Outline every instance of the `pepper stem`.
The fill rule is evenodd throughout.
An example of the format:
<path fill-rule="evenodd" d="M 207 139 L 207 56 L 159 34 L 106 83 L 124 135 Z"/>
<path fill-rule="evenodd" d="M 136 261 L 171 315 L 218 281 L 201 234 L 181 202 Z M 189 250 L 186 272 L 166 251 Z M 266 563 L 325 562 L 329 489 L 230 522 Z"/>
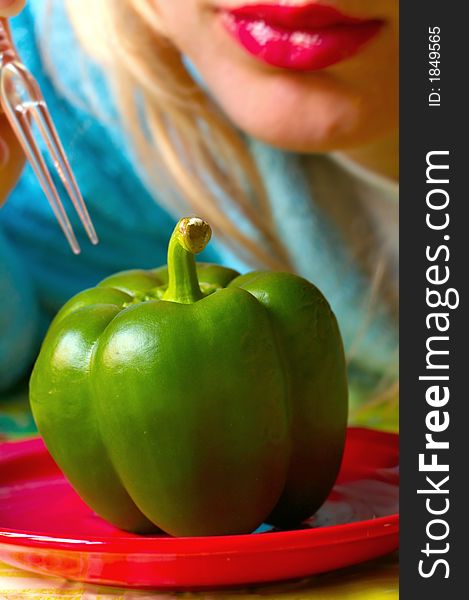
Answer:
<path fill-rule="evenodd" d="M 168 287 L 163 296 L 163 300 L 187 304 L 195 302 L 203 298 L 198 279 L 194 254 L 200 253 L 207 245 L 211 237 L 211 228 L 207 222 L 197 217 L 187 217 L 181 219 L 176 226 L 170 240 L 168 250 Z"/>

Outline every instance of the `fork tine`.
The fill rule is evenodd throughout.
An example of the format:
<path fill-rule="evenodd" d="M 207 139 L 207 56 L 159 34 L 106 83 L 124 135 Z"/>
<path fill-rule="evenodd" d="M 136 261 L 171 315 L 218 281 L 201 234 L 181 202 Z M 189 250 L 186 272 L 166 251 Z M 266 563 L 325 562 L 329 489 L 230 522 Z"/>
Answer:
<path fill-rule="evenodd" d="M 32 133 L 28 119 L 27 112 L 14 108 L 4 101 L 3 106 L 8 118 L 17 135 L 24 152 L 34 171 L 42 187 L 56 217 L 74 253 L 79 254 L 80 248 L 68 217 L 60 200 L 59 196 L 41 152 Z"/>
<path fill-rule="evenodd" d="M 98 239 L 85 204 L 43 97 L 36 81 L 23 65 L 16 61 L 12 61 L 2 69 L 0 96 L 7 116 L 16 133 L 26 155 L 32 166 L 59 223 L 74 253 L 79 253 L 80 249 L 75 235 L 39 146 L 34 136 L 29 117 L 35 123 L 52 159 L 57 172 L 80 219 L 90 240 L 94 244 L 98 243 Z"/>
<path fill-rule="evenodd" d="M 46 105 L 44 101 L 38 101 L 39 103 L 32 106 L 29 112 L 35 121 L 51 154 L 58 173 L 63 184 L 88 235 L 90 241 L 94 244 L 98 244 L 98 239 L 85 204 L 70 166 L 57 132 L 53 123 Z"/>

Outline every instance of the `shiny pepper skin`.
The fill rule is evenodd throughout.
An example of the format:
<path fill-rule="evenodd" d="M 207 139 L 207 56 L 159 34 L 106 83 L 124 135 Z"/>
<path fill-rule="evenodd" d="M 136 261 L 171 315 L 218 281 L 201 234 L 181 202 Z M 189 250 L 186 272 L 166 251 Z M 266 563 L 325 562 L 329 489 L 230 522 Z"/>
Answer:
<path fill-rule="evenodd" d="M 176 537 L 250 533 L 265 521 L 281 527 L 295 526 L 321 507 L 337 476 L 343 450 L 347 417 L 347 383 L 343 346 L 336 320 L 323 294 L 312 284 L 295 274 L 256 272 L 243 275 L 215 265 L 196 264 L 194 257 L 209 242 L 211 232 L 207 223 L 196 217 L 180 219 L 169 244 L 167 268 L 121 272 L 72 298 L 57 315 L 50 328 L 33 371 L 30 386 L 31 405 L 37 426 L 52 456 L 83 500 L 99 515 L 119 528 L 143 534 L 160 529 Z"/>

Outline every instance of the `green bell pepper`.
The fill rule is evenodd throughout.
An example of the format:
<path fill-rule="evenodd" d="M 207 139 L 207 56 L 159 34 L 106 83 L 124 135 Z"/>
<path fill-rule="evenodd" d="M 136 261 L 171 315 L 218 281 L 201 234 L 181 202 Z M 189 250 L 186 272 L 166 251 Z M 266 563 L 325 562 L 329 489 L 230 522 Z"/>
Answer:
<path fill-rule="evenodd" d="M 204 249 L 212 234 L 207 223 L 198 218 L 184 218 L 178 223 L 169 244 L 167 268 L 121 272 L 72 298 L 58 313 L 49 330 L 32 373 L 29 392 L 34 419 L 50 453 L 83 500 L 100 516 L 122 529 L 143 533 L 158 529 L 179 536 L 238 534 L 254 531 L 264 521 L 283 527 L 292 525 L 313 514 L 327 497 L 337 476 L 343 450 L 347 416 L 347 384 L 343 347 L 336 320 L 325 298 L 315 286 L 294 274 L 255 272 L 240 276 L 236 271 L 209 264 L 196 265 L 194 255 Z"/>

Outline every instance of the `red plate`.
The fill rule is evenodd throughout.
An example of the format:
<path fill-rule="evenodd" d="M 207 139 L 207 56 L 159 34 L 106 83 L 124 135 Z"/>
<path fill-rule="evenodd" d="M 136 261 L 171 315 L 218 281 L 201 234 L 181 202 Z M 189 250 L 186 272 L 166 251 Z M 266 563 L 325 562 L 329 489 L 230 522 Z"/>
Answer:
<path fill-rule="evenodd" d="M 240 585 L 277 581 L 320 573 L 359 563 L 394 551 L 398 545 L 398 436 L 364 429 L 349 429 L 343 465 L 336 485 L 327 502 L 301 529 L 278 532 L 263 526 L 256 534 L 202 538 L 172 538 L 168 536 L 139 536 L 123 532 L 111 526 L 92 513 L 73 491 L 49 455 L 40 439 L 0 444 L 0 560 L 30 570 L 87 582 L 120 586 L 183 589 Z"/>

